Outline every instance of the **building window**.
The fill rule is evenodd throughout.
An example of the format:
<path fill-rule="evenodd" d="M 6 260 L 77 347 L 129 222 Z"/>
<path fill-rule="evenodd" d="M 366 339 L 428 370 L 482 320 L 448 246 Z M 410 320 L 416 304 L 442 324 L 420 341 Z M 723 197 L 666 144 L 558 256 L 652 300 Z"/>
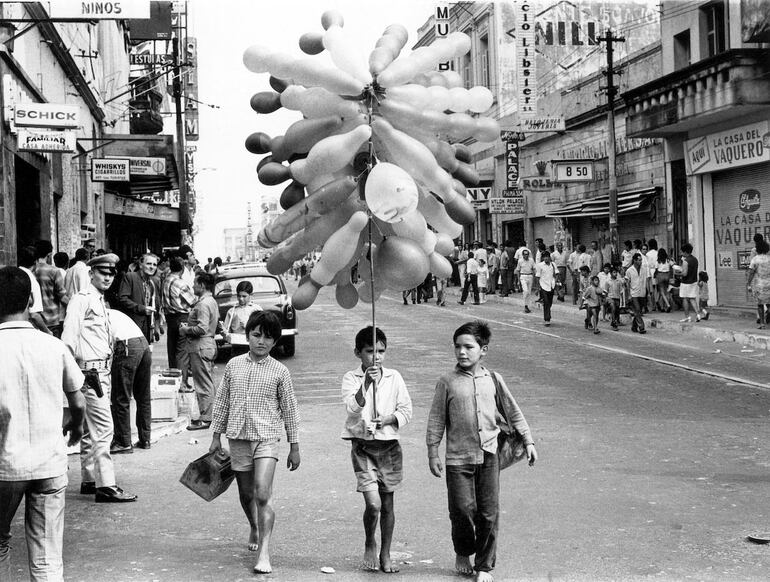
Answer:
<path fill-rule="evenodd" d="M 688 67 L 691 61 L 690 30 L 688 29 L 674 36 L 674 66 L 675 70 L 679 70 Z"/>
<path fill-rule="evenodd" d="M 701 9 L 705 17 L 705 28 L 707 51 L 709 57 L 719 54 L 725 51 L 726 47 L 726 20 L 724 6 L 723 2 L 717 2 L 709 5 Z"/>
<path fill-rule="evenodd" d="M 490 87 L 489 55 L 488 37 L 485 36 L 480 39 L 479 46 L 480 75 L 479 84 L 485 87 Z"/>

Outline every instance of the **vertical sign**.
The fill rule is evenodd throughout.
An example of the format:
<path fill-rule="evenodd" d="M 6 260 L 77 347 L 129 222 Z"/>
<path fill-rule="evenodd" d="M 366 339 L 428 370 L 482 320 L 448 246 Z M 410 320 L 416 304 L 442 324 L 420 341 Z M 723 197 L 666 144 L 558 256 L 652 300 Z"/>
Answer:
<path fill-rule="evenodd" d="M 519 119 L 529 118 L 535 116 L 537 112 L 536 105 L 535 39 L 535 13 L 533 4 L 528 0 L 519 0 L 515 1 L 516 21 L 517 82 L 518 100 L 518 113 Z"/>
<path fill-rule="evenodd" d="M 197 38 L 186 37 L 184 47 L 184 55 L 186 70 L 183 76 L 184 84 L 185 116 L 185 137 L 186 141 L 198 141 L 199 135 L 198 86 L 197 63 Z"/>
<path fill-rule="evenodd" d="M 448 36 L 450 31 L 450 27 L 449 4 L 446 2 L 440 2 L 436 4 L 435 15 L 435 20 L 434 29 L 436 38 L 443 38 Z M 438 71 L 450 71 L 452 62 L 448 61 L 438 63 Z"/>
<path fill-rule="evenodd" d="M 511 131 L 501 131 L 501 139 L 505 142 L 506 170 L 506 179 L 505 188 L 502 192 L 502 196 L 507 202 L 497 201 L 490 207 L 494 213 L 523 213 L 523 197 L 518 189 L 519 171 L 519 143 L 521 136 L 519 133 Z"/>

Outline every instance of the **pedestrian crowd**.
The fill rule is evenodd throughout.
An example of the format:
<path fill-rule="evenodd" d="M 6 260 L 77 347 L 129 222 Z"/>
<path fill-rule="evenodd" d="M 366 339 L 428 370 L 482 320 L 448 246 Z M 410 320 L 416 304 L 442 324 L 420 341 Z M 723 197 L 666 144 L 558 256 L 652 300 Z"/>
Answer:
<path fill-rule="evenodd" d="M 574 306 L 585 311 L 585 329 L 599 334 L 599 322 L 608 322 L 612 330 L 617 331 L 621 325 L 621 314 L 629 314 L 632 332 L 646 333 L 643 315 L 653 312 L 683 311 L 682 323 L 695 323 L 709 318 L 709 276 L 701 267 L 689 242 L 679 248 L 679 261 L 673 261 L 673 251 L 658 246 L 656 239 L 624 241 L 622 252 L 617 256 L 607 239 L 590 241 L 590 247 L 575 241 L 570 251 L 561 240 L 548 248 L 539 237 L 532 250 L 523 242 L 515 243 L 507 239 L 501 246 L 491 240 L 456 246 L 452 259 L 454 270 L 453 276 L 441 285 L 455 285 L 462 288 L 458 304 L 464 305 L 472 295 L 474 305 L 484 304 L 489 295 L 498 294 L 503 298 L 520 292 L 524 303 L 523 313 L 531 313 L 534 308 L 542 309 L 544 325 L 549 327 L 552 317 L 551 310 L 554 300 L 563 302 L 570 297 Z M 768 244 L 760 233 L 754 237 L 755 248 L 751 252 L 747 273 L 747 288 L 757 301 L 757 324 L 761 330 L 770 324 L 770 257 Z M 404 291 L 404 304 L 410 291 Z M 417 287 L 417 304 L 421 300 Z M 436 279 L 429 275 L 427 281 Z"/>

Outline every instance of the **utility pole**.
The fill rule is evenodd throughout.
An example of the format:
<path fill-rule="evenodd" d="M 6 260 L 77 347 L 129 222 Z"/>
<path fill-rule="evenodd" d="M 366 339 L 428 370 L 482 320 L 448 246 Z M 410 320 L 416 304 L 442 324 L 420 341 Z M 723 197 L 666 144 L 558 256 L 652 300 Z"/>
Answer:
<path fill-rule="evenodd" d="M 174 61 L 173 74 L 173 94 L 176 112 L 177 151 L 176 151 L 178 174 L 179 195 L 180 245 L 188 244 L 190 227 L 190 217 L 185 150 L 185 130 L 182 112 L 182 74 L 183 68 L 181 64 L 179 47 L 181 26 L 176 32 L 173 42 L 173 57 Z"/>
<path fill-rule="evenodd" d="M 617 227 L 618 223 L 617 188 L 616 163 L 615 130 L 614 100 L 618 90 L 614 83 L 613 56 L 613 42 L 625 42 L 625 38 L 613 36 L 612 30 L 608 28 L 606 36 L 597 37 L 598 42 L 607 42 L 607 70 L 605 74 L 607 78 L 608 124 L 608 172 L 609 188 L 608 192 L 609 204 L 609 229 L 612 248 L 616 259 L 620 256 L 619 240 Z"/>

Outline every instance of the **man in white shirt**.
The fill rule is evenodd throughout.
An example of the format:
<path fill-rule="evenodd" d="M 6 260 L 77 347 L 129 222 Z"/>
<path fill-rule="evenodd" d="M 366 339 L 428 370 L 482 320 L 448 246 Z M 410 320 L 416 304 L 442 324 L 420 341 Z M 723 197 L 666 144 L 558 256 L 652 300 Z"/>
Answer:
<path fill-rule="evenodd" d="M 480 302 L 478 283 L 478 276 L 479 264 L 476 259 L 473 251 L 468 252 L 468 259 L 466 265 L 466 278 L 460 300 L 458 303 L 464 305 L 469 293 L 471 287 L 473 291 L 474 305 L 478 305 Z"/>
<path fill-rule="evenodd" d="M 568 256 L 563 247 L 563 241 L 559 241 L 555 243 L 555 249 L 551 254 L 551 260 L 557 270 L 558 281 L 561 285 L 557 285 L 556 290 L 557 300 L 563 302 L 566 290 L 566 280 Z"/>
<path fill-rule="evenodd" d="M 530 257 L 530 251 L 526 248 L 522 250 L 521 258 L 518 262 L 515 271 L 518 275 L 521 283 L 524 300 L 524 313 L 532 313 L 529 306 L 536 266 L 534 261 Z"/>
<path fill-rule="evenodd" d="M 190 288 L 193 288 L 195 281 L 197 261 L 194 255 L 192 248 L 188 245 L 182 245 L 178 252 L 184 263 L 184 270 L 182 274 L 182 279 L 187 283 Z"/>
<path fill-rule="evenodd" d="M 580 283 L 580 253 L 578 249 L 579 245 L 575 245 L 567 260 L 567 267 L 571 276 L 572 286 L 573 305 L 576 305 L 578 300 Z"/>
<path fill-rule="evenodd" d="M 18 267 L 27 274 L 30 280 L 32 303 L 29 310 L 29 320 L 35 328 L 47 334 L 52 334 L 45 322 L 43 315 L 44 308 L 41 289 L 36 277 L 32 270 L 36 260 L 36 252 L 34 247 L 30 246 L 19 248 L 17 256 Z"/>
<path fill-rule="evenodd" d="M 550 326 L 551 316 L 551 307 L 553 303 L 554 292 L 557 285 L 558 277 L 556 266 L 552 263 L 549 251 L 543 251 L 541 255 L 542 261 L 536 264 L 536 274 L 539 280 L 540 290 L 540 294 L 543 304 L 543 314 L 545 326 Z"/>
<path fill-rule="evenodd" d="M 65 280 L 66 302 L 68 303 L 74 295 L 83 290 L 87 289 L 90 284 L 90 270 L 86 263 L 89 258 L 89 254 L 86 248 L 78 248 L 75 253 L 75 263 L 66 271 Z"/>

